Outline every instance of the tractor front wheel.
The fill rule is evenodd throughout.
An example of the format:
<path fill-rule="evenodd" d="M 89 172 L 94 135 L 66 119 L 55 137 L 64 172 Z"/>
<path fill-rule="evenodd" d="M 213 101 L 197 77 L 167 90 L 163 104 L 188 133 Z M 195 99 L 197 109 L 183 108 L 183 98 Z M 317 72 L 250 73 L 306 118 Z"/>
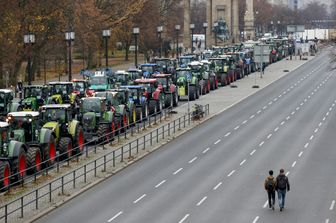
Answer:
<path fill-rule="evenodd" d="M 105 143 L 109 142 L 112 137 L 111 133 L 110 132 L 107 124 L 99 124 L 97 133 L 99 138 L 99 141 L 102 142 L 107 142 Z"/>
<path fill-rule="evenodd" d="M 27 154 L 27 173 L 29 174 L 33 174 L 40 171 L 42 169 L 41 166 L 42 159 L 41 156 L 41 152 L 39 147 L 29 147 Z"/>
<path fill-rule="evenodd" d="M 0 187 L 1 191 L 5 190 L 9 187 L 10 183 L 10 178 L 11 172 L 10 165 L 8 161 L 0 161 Z"/>
<path fill-rule="evenodd" d="M 47 161 L 47 165 L 51 166 L 55 163 L 56 159 L 56 146 L 55 137 L 52 135 L 51 135 L 49 140 L 48 147 L 47 145 L 44 149 L 44 157 L 43 161 Z"/>
<path fill-rule="evenodd" d="M 26 153 L 23 147 L 20 147 L 19 155 L 18 156 L 13 162 L 13 173 L 16 175 L 14 176 L 15 180 L 17 180 L 21 179 L 26 176 L 26 168 L 27 166 Z"/>
<path fill-rule="evenodd" d="M 59 146 L 59 154 L 62 160 L 67 159 L 70 157 L 71 157 L 72 151 L 72 143 L 71 138 L 67 137 L 63 137 L 60 139 Z"/>
<path fill-rule="evenodd" d="M 78 126 L 76 132 L 75 138 L 76 142 L 76 147 L 77 147 L 75 151 L 73 151 L 77 154 L 81 154 L 83 152 L 84 148 L 84 135 L 83 130 L 81 126 Z"/>

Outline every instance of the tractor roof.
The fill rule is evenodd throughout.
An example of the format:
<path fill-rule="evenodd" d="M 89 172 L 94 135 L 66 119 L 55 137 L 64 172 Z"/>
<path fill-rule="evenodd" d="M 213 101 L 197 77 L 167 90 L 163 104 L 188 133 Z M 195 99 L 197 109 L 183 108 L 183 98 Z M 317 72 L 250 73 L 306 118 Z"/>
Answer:
<path fill-rule="evenodd" d="M 73 83 L 72 82 L 60 81 L 59 82 L 55 81 L 56 82 L 49 82 L 48 85 L 57 85 L 61 84 L 62 85 L 72 85 Z"/>
<path fill-rule="evenodd" d="M 106 100 L 106 98 L 104 97 L 85 97 L 87 98 L 82 98 L 83 102 L 85 99 L 86 101 L 95 100 Z"/>
<path fill-rule="evenodd" d="M 0 128 L 4 128 L 9 126 L 10 125 L 6 122 L 0 122 Z"/>
<path fill-rule="evenodd" d="M 43 85 L 26 85 L 28 86 L 24 86 L 24 88 L 44 88 L 47 86 Z"/>
<path fill-rule="evenodd" d="M 191 69 L 187 67 L 179 67 L 181 68 L 177 68 L 176 71 L 191 71 Z"/>
<path fill-rule="evenodd" d="M 88 80 L 82 79 L 73 79 L 72 82 L 88 82 Z"/>
<path fill-rule="evenodd" d="M 202 60 L 201 63 L 206 64 L 212 64 L 207 60 Z"/>
<path fill-rule="evenodd" d="M 146 64 L 142 64 L 140 65 L 141 67 L 146 66 L 152 66 L 153 67 L 158 65 L 156 64 L 148 63 Z"/>
<path fill-rule="evenodd" d="M 138 83 L 143 84 L 152 83 L 156 83 L 157 81 L 157 79 L 152 79 L 154 78 L 150 79 L 136 79 L 135 82 Z"/>
<path fill-rule="evenodd" d="M 42 106 L 43 109 L 47 109 L 51 108 L 49 109 L 56 108 L 62 108 L 66 109 L 71 108 L 71 105 L 69 104 L 50 104 Z"/>
<path fill-rule="evenodd" d="M 115 72 L 116 75 L 121 74 L 127 74 L 129 73 L 124 70 L 119 70 Z"/>
<path fill-rule="evenodd" d="M 171 77 L 171 74 L 153 74 L 152 77 L 156 78 L 160 78 Z"/>
<path fill-rule="evenodd" d="M 128 72 L 141 72 L 143 71 L 136 68 L 130 68 L 129 67 Z"/>
<path fill-rule="evenodd" d="M 14 91 L 10 89 L 0 89 L 0 92 L 7 93 L 11 93 Z"/>
<path fill-rule="evenodd" d="M 37 117 L 39 116 L 39 112 L 33 111 L 20 111 L 18 112 L 12 112 L 8 114 L 8 116 L 19 117 L 24 117 L 28 116 Z"/>
<path fill-rule="evenodd" d="M 126 86 L 120 86 L 120 88 L 133 89 L 143 89 L 144 87 L 145 86 L 137 85 L 130 85 Z"/>

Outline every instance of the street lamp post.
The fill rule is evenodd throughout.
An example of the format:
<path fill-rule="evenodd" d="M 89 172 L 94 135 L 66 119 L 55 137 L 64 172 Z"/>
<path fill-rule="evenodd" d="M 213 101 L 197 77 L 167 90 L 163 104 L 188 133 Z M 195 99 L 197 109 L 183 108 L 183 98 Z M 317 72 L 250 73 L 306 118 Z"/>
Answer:
<path fill-rule="evenodd" d="M 137 38 L 140 32 L 140 28 L 136 27 L 134 28 L 133 29 L 133 33 L 135 41 L 135 67 L 137 67 L 138 63 L 138 38 Z"/>
<path fill-rule="evenodd" d="M 215 22 L 214 24 L 215 38 L 215 46 L 217 46 L 217 34 L 218 22 Z"/>
<path fill-rule="evenodd" d="M 160 51 L 159 56 L 161 59 L 162 55 L 162 35 L 161 37 L 163 30 L 163 26 L 158 26 L 157 29 L 158 37 L 160 45 Z"/>
<path fill-rule="evenodd" d="M 193 54 L 194 50 L 193 45 L 193 40 L 194 32 L 195 24 L 190 24 L 190 27 L 189 27 L 191 31 L 191 51 Z"/>
<path fill-rule="evenodd" d="M 271 21 L 271 32 L 273 36 L 274 34 L 274 32 L 273 21 Z"/>
<path fill-rule="evenodd" d="M 278 35 L 282 35 L 281 24 L 281 22 L 279 21 L 277 21 L 278 26 L 277 31 Z"/>
<path fill-rule="evenodd" d="M 179 56 L 179 37 L 180 25 L 175 25 L 176 37 L 176 57 L 178 60 Z"/>
<path fill-rule="evenodd" d="M 32 72 L 31 57 L 31 49 L 29 49 L 28 52 L 28 66 L 27 64 L 28 68 L 28 85 L 31 85 L 32 76 Z M 35 42 L 35 35 L 31 33 L 27 34 L 25 34 L 24 37 L 24 44 L 28 46 L 32 46 Z"/>
<path fill-rule="evenodd" d="M 110 29 L 106 29 L 102 31 L 103 38 L 105 41 L 105 55 L 106 65 L 106 69 L 108 66 L 108 39 L 109 39 L 111 35 L 111 31 Z"/>
<path fill-rule="evenodd" d="M 208 25 L 209 24 L 205 22 L 204 24 L 203 22 L 204 34 L 205 35 L 204 42 L 204 50 L 208 49 L 207 48 L 206 36 L 206 32 Z"/>
<path fill-rule="evenodd" d="M 72 41 L 76 40 L 75 39 L 75 32 L 71 31 L 69 31 L 65 33 L 65 38 L 68 43 L 68 51 L 69 49 L 68 55 L 69 53 L 68 58 L 69 65 L 68 70 L 68 80 L 71 81 L 72 77 L 72 60 L 71 51 Z"/>

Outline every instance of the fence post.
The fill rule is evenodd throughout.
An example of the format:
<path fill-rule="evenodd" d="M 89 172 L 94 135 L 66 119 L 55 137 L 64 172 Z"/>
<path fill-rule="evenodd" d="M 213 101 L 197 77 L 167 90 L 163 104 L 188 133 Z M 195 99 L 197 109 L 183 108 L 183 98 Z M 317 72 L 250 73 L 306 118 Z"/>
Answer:
<path fill-rule="evenodd" d="M 132 154 L 131 153 L 131 143 L 129 143 L 129 159 L 130 159 Z"/>
<path fill-rule="evenodd" d="M 57 160 L 56 164 L 57 163 L 56 167 L 57 165 L 57 173 L 59 173 L 59 162 Z M 48 169 L 48 168 L 47 167 L 47 169 Z"/>
<path fill-rule="evenodd" d="M 36 191 L 36 210 L 38 210 L 38 188 Z"/>
<path fill-rule="evenodd" d="M 104 168 L 103 172 L 106 172 L 106 155 L 104 155 Z"/>
<path fill-rule="evenodd" d="M 139 152 L 139 138 L 137 138 L 136 141 L 137 142 L 136 146 L 137 150 L 137 155 Z"/>
<path fill-rule="evenodd" d="M 170 121 L 168 124 L 168 136 L 170 136 Z"/>
<path fill-rule="evenodd" d="M 94 149 L 95 155 L 97 153 L 96 146 L 96 139 L 94 142 Z"/>
<path fill-rule="evenodd" d="M 84 166 L 84 181 L 86 184 L 86 163 Z"/>
<path fill-rule="evenodd" d="M 147 149 L 146 148 L 146 135 L 144 135 L 143 138 L 143 142 L 144 146 L 143 150 Z"/>
<path fill-rule="evenodd" d="M 112 153 L 113 155 L 113 167 L 115 167 L 115 151 L 114 149 Z"/>
<path fill-rule="evenodd" d="M 5 223 L 7 223 L 8 213 L 7 207 L 8 208 L 6 204 L 5 206 Z"/>
<path fill-rule="evenodd" d="M 162 121 L 162 113 L 164 112 L 163 108 L 160 113 L 160 124 Z"/>
<path fill-rule="evenodd" d="M 158 144 L 159 140 L 159 131 L 158 130 L 160 129 L 156 129 L 156 141 Z"/>
<path fill-rule="evenodd" d="M 63 196 L 64 193 L 64 176 L 62 176 L 61 181 L 61 190 Z M 75 187 L 74 186 L 74 188 L 75 188 Z"/>
<path fill-rule="evenodd" d="M 21 200 L 21 218 L 23 218 L 23 199 L 24 197 L 22 195 Z"/>
<path fill-rule="evenodd" d="M 176 131 L 176 120 L 174 120 L 174 134 Z"/>
<path fill-rule="evenodd" d="M 152 130 L 150 133 L 150 144 L 152 147 Z"/>
<path fill-rule="evenodd" d="M 164 131 L 164 126 L 163 124 L 162 128 L 163 140 L 165 138 Z"/>
<path fill-rule="evenodd" d="M 190 127 L 190 120 L 191 122 L 190 118 L 191 120 L 190 114 L 189 112 L 188 115 L 188 124 Z"/>
<path fill-rule="evenodd" d="M 121 150 L 121 161 L 119 162 L 123 162 L 123 157 L 124 151 L 124 147 L 122 145 Z"/>
<path fill-rule="evenodd" d="M 74 170 L 73 172 L 73 188 L 77 187 L 76 186 L 76 174 Z M 63 186 L 63 183 L 62 184 Z"/>
<path fill-rule="evenodd" d="M 86 158 L 88 158 L 88 145 L 86 145 Z"/>
<path fill-rule="evenodd" d="M 96 175 L 96 160 L 94 160 L 94 175 L 96 178 L 97 173 Z"/>
<path fill-rule="evenodd" d="M 183 116 L 184 120 L 184 129 L 186 126 L 186 119 L 185 115 Z"/>
<path fill-rule="evenodd" d="M 179 129 L 177 130 L 181 130 L 181 117 L 179 117 Z"/>
<path fill-rule="evenodd" d="M 52 185 L 51 187 L 51 183 L 49 183 L 49 201 L 51 204 L 52 198 L 51 191 L 52 193 L 51 189 Z"/>

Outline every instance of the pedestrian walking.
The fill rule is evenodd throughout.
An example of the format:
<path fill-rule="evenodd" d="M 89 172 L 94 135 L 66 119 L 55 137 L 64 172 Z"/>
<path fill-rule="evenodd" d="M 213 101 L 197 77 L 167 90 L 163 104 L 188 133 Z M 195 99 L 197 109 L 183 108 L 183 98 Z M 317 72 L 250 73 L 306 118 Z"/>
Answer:
<path fill-rule="evenodd" d="M 269 208 L 273 208 L 271 209 L 274 210 L 275 198 L 276 181 L 274 177 L 273 176 L 273 170 L 270 170 L 269 172 L 269 176 L 266 178 L 264 183 L 264 187 L 267 192 L 268 196 L 268 200 Z"/>
<path fill-rule="evenodd" d="M 276 188 L 278 195 L 278 199 L 280 210 L 281 211 L 283 211 L 285 203 L 286 192 L 289 191 L 290 191 L 290 185 L 288 179 L 288 178 L 284 173 L 284 169 L 280 169 L 280 173 L 279 174 L 276 178 Z"/>

